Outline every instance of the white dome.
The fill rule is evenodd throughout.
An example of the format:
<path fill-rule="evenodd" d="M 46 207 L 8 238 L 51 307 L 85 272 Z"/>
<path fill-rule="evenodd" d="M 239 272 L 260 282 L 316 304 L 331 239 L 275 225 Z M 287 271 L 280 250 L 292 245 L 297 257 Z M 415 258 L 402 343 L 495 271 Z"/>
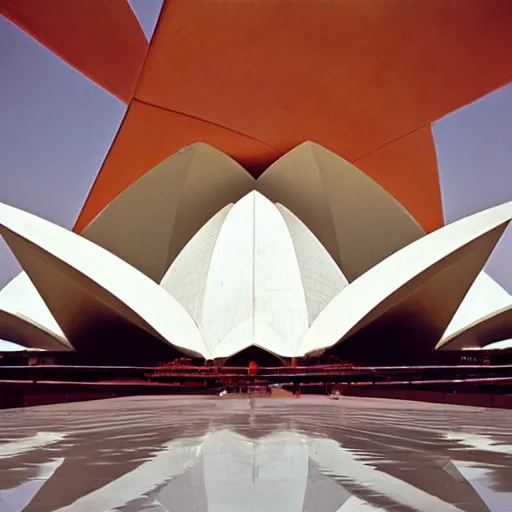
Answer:
<path fill-rule="evenodd" d="M 316 316 L 348 283 L 341 271 L 327 251 L 303 223 L 282 205 L 275 205 L 258 192 L 253 191 L 233 205 L 228 205 L 203 226 L 180 253 L 163 278 L 161 285 L 177 299 L 196 321 L 208 347 L 214 358 L 227 357 L 254 344 L 283 357 L 296 355 L 301 340 Z"/>

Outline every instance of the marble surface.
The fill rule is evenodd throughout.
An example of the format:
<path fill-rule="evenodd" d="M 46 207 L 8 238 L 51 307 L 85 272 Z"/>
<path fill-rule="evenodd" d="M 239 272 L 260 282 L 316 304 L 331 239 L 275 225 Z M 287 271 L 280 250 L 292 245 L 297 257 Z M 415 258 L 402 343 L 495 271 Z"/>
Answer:
<path fill-rule="evenodd" d="M 0 411 L 0 512 L 51 512 L 58 511 L 89 512 L 175 512 L 280 512 L 485 511 L 512 512 L 512 411 L 347 397 L 334 402 L 325 397 L 238 400 L 186 397 L 138 397 Z"/>

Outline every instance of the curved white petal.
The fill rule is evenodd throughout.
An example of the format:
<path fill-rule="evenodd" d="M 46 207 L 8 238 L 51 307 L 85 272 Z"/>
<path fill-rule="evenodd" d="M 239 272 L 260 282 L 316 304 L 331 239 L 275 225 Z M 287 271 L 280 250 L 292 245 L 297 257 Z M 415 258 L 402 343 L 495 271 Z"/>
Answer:
<path fill-rule="evenodd" d="M 484 316 L 465 326 L 448 336 L 444 336 L 437 345 L 435 349 L 450 350 L 463 350 L 483 348 L 490 349 L 495 348 L 496 343 L 499 343 L 498 348 L 506 347 L 505 341 L 512 337 L 512 304 Z"/>
<path fill-rule="evenodd" d="M 316 143 L 309 141 L 301 144 L 284 155 L 266 170 L 257 180 L 257 189 L 272 201 L 284 205 L 302 220 L 321 242 L 339 265 L 344 274 L 352 281 L 388 256 L 424 235 L 424 231 L 398 201 L 366 174 L 339 156 Z"/>
<path fill-rule="evenodd" d="M 25 318 L 36 324 L 55 335 L 65 339 L 65 335 L 48 308 L 37 290 L 26 273 L 22 271 L 6 285 L 0 292 L 0 309 L 15 314 L 20 317 Z"/>
<path fill-rule="evenodd" d="M 0 352 L 13 352 L 22 351 L 26 350 L 26 347 L 12 342 L 0 339 Z"/>
<path fill-rule="evenodd" d="M 329 302 L 348 282 L 332 258 L 306 226 L 282 205 L 275 205 L 258 192 L 252 191 L 234 205 L 228 205 L 210 220 L 184 248 L 166 274 L 161 284 L 184 306 L 195 319 L 212 354 L 216 357 L 227 357 L 253 344 L 280 356 L 291 357 L 297 354 L 300 342 L 312 322 Z"/>
<path fill-rule="evenodd" d="M 415 286 L 415 279 L 424 275 L 426 283 L 429 278 L 428 271 L 438 266 L 442 270 L 441 261 L 465 246 L 493 234 L 481 251 L 480 259 L 486 257 L 496 243 L 512 217 L 512 201 L 473 215 L 446 226 L 414 242 L 386 259 L 361 276 L 340 292 L 317 318 L 304 338 L 301 348 L 302 355 L 311 352 L 334 345 L 352 332 L 372 313 L 377 314 L 377 307 L 383 313 L 411 293 L 412 289 L 404 290 L 407 284 Z M 473 256 L 469 248 L 466 255 Z M 475 278 L 470 275 L 458 277 Z M 446 294 L 450 294 L 451 290 L 446 290 Z"/>
<path fill-rule="evenodd" d="M 465 328 L 477 321 L 512 304 L 512 296 L 500 286 L 497 282 L 484 272 L 481 272 L 461 304 L 454 317 L 443 335 L 443 339 L 448 337 Z"/>
<path fill-rule="evenodd" d="M 72 349 L 70 344 L 63 338 L 49 331 L 27 319 L 4 310 L 0 310 L 0 340 L 5 340 L 19 345 L 24 348 L 29 348 L 39 350 L 47 350 L 64 351 Z"/>
<path fill-rule="evenodd" d="M 209 356 L 198 329 L 193 320 L 176 300 L 163 289 L 133 267 L 104 249 L 78 235 L 36 216 L 13 207 L 0 203 L 0 232 L 14 251 L 27 271 L 27 264 L 31 267 L 30 275 L 33 282 L 37 280 L 45 279 L 45 270 L 59 266 L 59 273 L 70 270 L 69 281 L 77 280 L 76 288 L 79 292 L 90 285 L 97 292 L 103 294 L 101 301 L 95 297 L 93 291 L 89 290 L 86 296 L 89 300 L 84 308 L 96 303 L 100 308 L 105 298 L 116 304 L 113 316 L 126 318 L 171 344 L 205 357 Z M 58 290 L 52 291 L 46 286 L 45 293 L 52 295 L 59 294 Z M 58 318 L 57 311 L 53 310 L 53 315 Z"/>
<path fill-rule="evenodd" d="M 483 349 L 488 350 L 504 350 L 511 349 L 512 347 L 512 339 L 506 339 L 508 340 L 497 341 L 499 342 L 492 343 L 484 347 L 483 348 Z"/>
<path fill-rule="evenodd" d="M 300 219 L 284 206 L 278 203 L 276 206 L 285 221 L 294 245 L 295 252 L 299 268 L 308 310 L 309 325 L 327 305 L 341 289 L 348 285 L 348 280 L 342 273 L 333 259 L 329 257 L 324 247 Z"/>
<path fill-rule="evenodd" d="M 104 209 L 87 227 L 81 235 L 117 255 L 157 282 L 161 280 L 171 263 L 186 244 L 208 219 L 228 203 L 237 200 L 254 188 L 255 180 L 234 160 L 220 151 L 206 144 L 199 142 L 178 151 L 144 174 L 116 197 Z"/>

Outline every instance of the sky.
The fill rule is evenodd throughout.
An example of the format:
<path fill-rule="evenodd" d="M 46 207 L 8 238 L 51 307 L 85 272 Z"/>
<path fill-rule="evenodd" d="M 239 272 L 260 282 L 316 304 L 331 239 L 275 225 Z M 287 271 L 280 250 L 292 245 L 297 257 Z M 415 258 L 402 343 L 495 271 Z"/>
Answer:
<path fill-rule="evenodd" d="M 508 201 L 512 201 L 512 83 L 491 93 L 435 122 L 432 127 L 437 155 L 444 217 L 446 222 L 452 222 L 460 218 Z M 510 293 L 512 293 L 512 228 L 509 227 L 487 265 L 486 270 L 495 279 Z"/>

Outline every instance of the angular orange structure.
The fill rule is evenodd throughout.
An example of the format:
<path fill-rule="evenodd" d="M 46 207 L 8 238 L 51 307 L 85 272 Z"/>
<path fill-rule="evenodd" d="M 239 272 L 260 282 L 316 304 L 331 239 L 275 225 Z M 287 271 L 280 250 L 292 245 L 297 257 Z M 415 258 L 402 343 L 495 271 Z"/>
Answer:
<path fill-rule="evenodd" d="M 433 171 L 435 150 L 421 130 L 443 115 L 512 80 L 506 49 L 512 47 L 512 4 L 506 0 L 453 2 L 434 0 L 428 2 L 347 0 L 326 2 L 278 1 L 268 2 L 223 2 L 175 0 L 165 2 L 139 81 L 129 113 L 78 222 L 77 229 L 83 229 L 116 194 L 160 160 L 189 142 L 207 141 L 258 173 L 273 159 L 306 140 L 313 140 L 368 170 L 369 175 L 393 193 L 429 231 L 442 225 L 438 177 Z M 120 151 L 143 125 L 150 127 L 145 138 L 166 139 L 165 154 L 151 159 L 152 150 L 144 142 Z M 404 162 L 391 171 L 377 164 L 381 153 L 384 159 Z M 171 121 L 155 121 L 155 117 L 168 117 Z M 417 132 L 422 141 L 411 135 Z"/>
<path fill-rule="evenodd" d="M 130 101 L 146 54 L 148 44 L 134 13 L 126 0 L 47 0 L 42 2 L 29 0 L 0 0 L 0 13 L 24 30 L 86 76 L 126 103 Z"/>
<path fill-rule="evenodd" d="M 29 107 L 26 94 L 11 111 L 5 125 L 19 125 L 22 150 L 15 143 L 3 166 L 13 169 L 12 192 L 7 188 L 5 208 L 41 200 L 41 206 L 61 203 L 51 194 L 29 194 L 19 183 L 29 183 L 37 173 L 48 190 L 65 179 L 77 189 L 55 217 L 35 207 L 32 212 L 74 229 L 83 238 L 117 256 L 149 278 L 148 289 L 159 286 L 182 299 L 187 315 L 198 316 L 219 358 L 230 355 L 217 342 L 228 338 L 247 318 L 215 323 L 231 306 L 217 314 L 218 300 L 210 300 L 211 316 L 199 311 L 208 297 L 236 297 L 223 289 L 225 267 L 244 277 L 240 292 L 252 323 L 253 338 L 271 339 L 279 329 L 264 331 L 254 313 L 265 300 L 291 305 L 290 300 L 275 299 L 283 290 L 302 299 L 285 312 L 298 312 L 296 323 L 281 320 L 281 324 L 299 326 L 288 336 L 293 350 L 279 352 L 280 358 L 296 354 L 298 332 L 312 327 L 313 316 L 346 287 L 356 291 L 361 278 L 374 271 L 370 284 L 353 298 L 344 291 L 343 315 L 381 285 L 387 290 L 363 311 L 379 311 L 378 318 L 357 318 L 340 333 L 332 330 L 338 315 L 328 315 L 311 346 L 332 331 L 331 346 L 350 336 L 373 340 L 373 327 L 381 333 L 405 311 L 416 331 L 419 318 L 432 326 L 425 347 L 439 337 L 496 245 L 502 251 L 501 230 L 482 242 L 483 234 L 460 232 L 482 246 L 466 261 L 469 241 L 449 273 L 442 265 L 452 265 L 451 253 L 440 253 L 437 261 L 423 261 L 424 253 L 450 245 L 451 237 L 413 253 L 409 261 L 396 259 L 399 252 L 426 239 L 460 219 L 511 200 L 506 171 L 510 156 L 502 135 L 510 133 L 512 69 L 508 56 L 512 47 L 512 4 L 510 0 L 423 1 L 401 0 L 262 0 L 258 1 L 162 0 L 146 3 L 133 0 L 0 0 L 0 13 L 50 51 L 46 51 L 1 19 L 16 45 L 29 48 L 26 55 L 6 52 L 14 79 L 4 99 L 22 83 L 42 85 Z M 38 67 L 28 54 L 34 50 L 78 83 L 66 107 L 60 94 L 51 105 L 43 99 L 58 88 L 45 79 L 57 75 L 43 68 L 42 79 L 27 78 L 26 70 Z M 46 121 L 65 111 L 70 137 L 57 136 Z M 30 129 L 39 106 L 48 141 Z M 38 156 L 37 145 L 46 150 L 46 167 L 39 169 L 40 160 L 24 161 L 19 154 Z M 92 94 L 99 96 L 94 109 L 80 89 L 85 81 Z M 279 266 L 268 258 L 280 250 L 292 264 Z M 179 256 L 184 262 L 169 279 L 165 278 Z M 385 261 L 402 262 L 380 274 L 378 269 Z M 257 289 L 255 283 L 274 283 L 282 279 L 282 286 L 272 291 L 266 284 Z M 81 121 L 69 105 L 79 105 L 87 115 Z M 451 296 L 433 296 L 449 282 Z M 282 237 L 259 228 L 273 225 L 272 218 Z M 56 166 L 53 155 L 67 156 Z M 242 246 L 244 257 L 229 247 Z M 80 77 L 55 55 L 84 75 Z M 38 142 L 29 148 L 23 137 Z M 35 169 L 18 178 L 20 169 Z M 416 264 L 419 273 L 404 273 Z M 386 299 L 397 291 L 396 304 Z M 249 226 L 238 231 L 230 226 Z"/>

